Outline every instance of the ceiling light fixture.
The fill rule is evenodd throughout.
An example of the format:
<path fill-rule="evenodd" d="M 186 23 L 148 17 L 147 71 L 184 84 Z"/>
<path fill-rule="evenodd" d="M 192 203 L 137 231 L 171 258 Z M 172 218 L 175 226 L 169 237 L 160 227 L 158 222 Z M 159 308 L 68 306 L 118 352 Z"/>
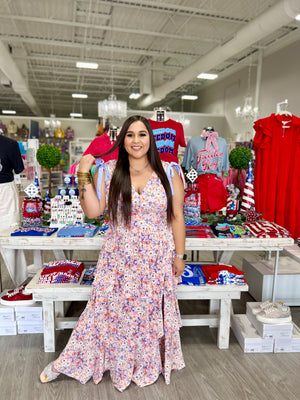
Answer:
<path fill-rule="evenodd" d="M 94 69 L 98 69 L 98 63 L 86 62 L 76 62 L 76 66 L 77 68 Z"/>
<path fill-rule="evenodd" d="M 211 80 L 213 80 L 219 77 L 218 76 L 217 74 L 204 73 L 202 73 L 198 75 L 197 78 L 202 79 Z"/>
<path fill-rule="evenodd" d="M 296 20 L 299 21 L 300 21 L 300 14 L 297 14 L 295 17 Z"/>
<path fill-rule="evenodd" d="M 139 99 L 141 95 L 140 93 L 131 93 L 129 96 L 130 99 Z"/>
<path fill-rule="evenodd" d="M 81 118 L 82 117 L 82 113 L 70 113 L 70 115 L 72 118 L 75 117 Z"/>
<path fill-rule="evenodd" d="M 14 110 L 2 110 L 2 114 L 16 114 L 16 111 Z"/>
<path fill-rule="evenodd" d="M 83 94 L 73 93 L 72 96 L 72 98 L 79 98 L 84 99 L 88 98 L 88 95 L 87 94 Z"/>
<path fill-rule="evenodd" d="M 198 98 L 198 96 L 196 95 L 182 95 L 181 98 L 183 100 L 197 100 Z"/>

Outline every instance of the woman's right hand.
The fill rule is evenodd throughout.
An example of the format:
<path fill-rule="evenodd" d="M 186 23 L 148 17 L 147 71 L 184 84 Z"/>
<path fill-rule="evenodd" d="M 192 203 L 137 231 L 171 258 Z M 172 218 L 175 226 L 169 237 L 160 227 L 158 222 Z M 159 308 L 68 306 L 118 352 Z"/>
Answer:
<path fill-rule="evenodd" d="M 87 155 L 82 156 L 79 163 L 78 170 L 78 171 L 85 172 L 89 172 L 91 167 L 95 161 L 95 159 L 91 154 L 87 154 Z"/>

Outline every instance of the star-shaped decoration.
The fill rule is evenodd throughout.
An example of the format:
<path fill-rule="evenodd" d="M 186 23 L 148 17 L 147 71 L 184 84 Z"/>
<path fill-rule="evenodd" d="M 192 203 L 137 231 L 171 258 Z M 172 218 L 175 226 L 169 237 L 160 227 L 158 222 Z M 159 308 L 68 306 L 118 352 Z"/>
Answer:
<path fill-rule="evenodd" d="M 189 180 L 191 183 L 194 183 L 198 176 L 198 174 L 196 170 L 192 167 L 191 167 L 187 174 L 186 175 L 186 176 Z"/>
<path fill-rule="evenodd" d="M 250 207 L 250 209 L 244 212 L 240 212 L 246 217 L 246 222 L 248 223 L 252 223 L 257 221 L 258 219 L 263 213 L 260 213 L 256 212 L 254 207 Z"/>

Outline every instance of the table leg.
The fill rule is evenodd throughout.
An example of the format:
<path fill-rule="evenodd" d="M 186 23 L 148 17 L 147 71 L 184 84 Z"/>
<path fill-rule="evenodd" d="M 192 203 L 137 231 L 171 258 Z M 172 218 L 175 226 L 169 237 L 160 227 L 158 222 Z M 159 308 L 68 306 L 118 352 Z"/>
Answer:
<path fill-rule="evenodd" d="M 221 299 L 220 304 L 220 317 L 218 333 L 218 348 L 221 349 L 228 349 L 229 347 L 230 324 L 231 310 L 231 299 Z"/>
<path fill-rule="evenodd" d="M 42 302 L 43 306 L 44 331 L 44 351 L 47 352 L 55 352 L 55 322 L 54 305 L 54 301 L 48 300 Z"/>
<path fill-rule="evenodd" d="M 276 250 L 275 253 L 275 260 L 274 269 L 273 280 L 272 297 L 272 302 L 276 301 L 275 300 L 276 294 L 276 290 L 277 276 L 278 272 L 279 254 L 279 250 Z"/>
<path fill-rule="evenodd" d="M 220 312 L 220 303 L 219 299 L 210 299 L 209 302 L 209 314 L 219 314 Z M 213 327 L 216 325 L 210 326 L 209 324 L 209 327 Z"/>

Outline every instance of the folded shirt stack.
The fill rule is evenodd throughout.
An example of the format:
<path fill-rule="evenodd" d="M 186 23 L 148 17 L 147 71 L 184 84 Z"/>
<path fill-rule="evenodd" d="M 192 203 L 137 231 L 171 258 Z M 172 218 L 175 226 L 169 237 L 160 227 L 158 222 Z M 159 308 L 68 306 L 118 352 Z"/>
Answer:
<path fill-rule="evenodd" d="M 291 236 L 288 230 L 280 226 L 273 222 L 263 221 L 257 221 L 253 223 L 245 223 L 243 224 L 255 237 L 260 238 L 282 238 L 291 237 Z"/>
<path fill-rule="evenodd" d="M 221 284 L 226 285 L 230 284 L 241 285 L 245 285 L 246 283 L 243 271 L 238 270 L 235 266 L 229 265 L 219 264 L 221 265 L 201 265 L 202 270 L 204 274 L 207 284 L 215 284 L 219 285 Z"/>
<path fill-rule="evenodd" d="M 89 266 L 84 273 L 84 274 L 80 283 L 80 284 L 85 285 L 92 285 L 92 282 L 93 284 L 96 269 L 96 265 L 91 265 L 93 266 Z"/>
<path fill-rule="evenodd" d="M 20 227 L 13 232 L 12 231 L 11 236 L 49 236 L 51 235 L 58 230 L 58 228 L 54 228 L 35 226 L 37 227 L 31 226 L 33 227 Z"/>
<path fill-rule="evenodd" d="M 214 238 L 214 235 L 212 230 L 209 225 L 201 224 L 197 224 L 199 225 L 188 225 L 186 228 L 186 235 L 187 237 L 206 238 Z"/>
<path fill-rule="evenodd" d="M 58 231 L 57 236 L 60 237 L 93 237 L 99 229 L 99 227 L 95 225 L 87 223 L 77 223 L 75 224 L 67 225 L 63 227 Z"/>
<path fill-rule="evenodd" d="M 49 284 L 70 283 L 78 283 L 79 280 L 84 269 L 84 265 L 81 261 L 65 260 L 56 261 L 52 261 L 47 264 L 42 271 L 37 284 Z"/>
<path fill-rule="evenodd" d="M 181 284 L 186 285 L 205 285 L 206 283 L 205 277 L 200 264 L 185 264 L 185 269 L 181 277 Z"/>
<path fill-rule="evenodd" d="M 216 223 L 212 225 L 212 229 L 216 236 L 220 238 L 240 238 L 247 237 L 251 236 L 250 232 L 246 229 L 243 227 L 239 225 L 234 225 L 226 223 Z"/>

